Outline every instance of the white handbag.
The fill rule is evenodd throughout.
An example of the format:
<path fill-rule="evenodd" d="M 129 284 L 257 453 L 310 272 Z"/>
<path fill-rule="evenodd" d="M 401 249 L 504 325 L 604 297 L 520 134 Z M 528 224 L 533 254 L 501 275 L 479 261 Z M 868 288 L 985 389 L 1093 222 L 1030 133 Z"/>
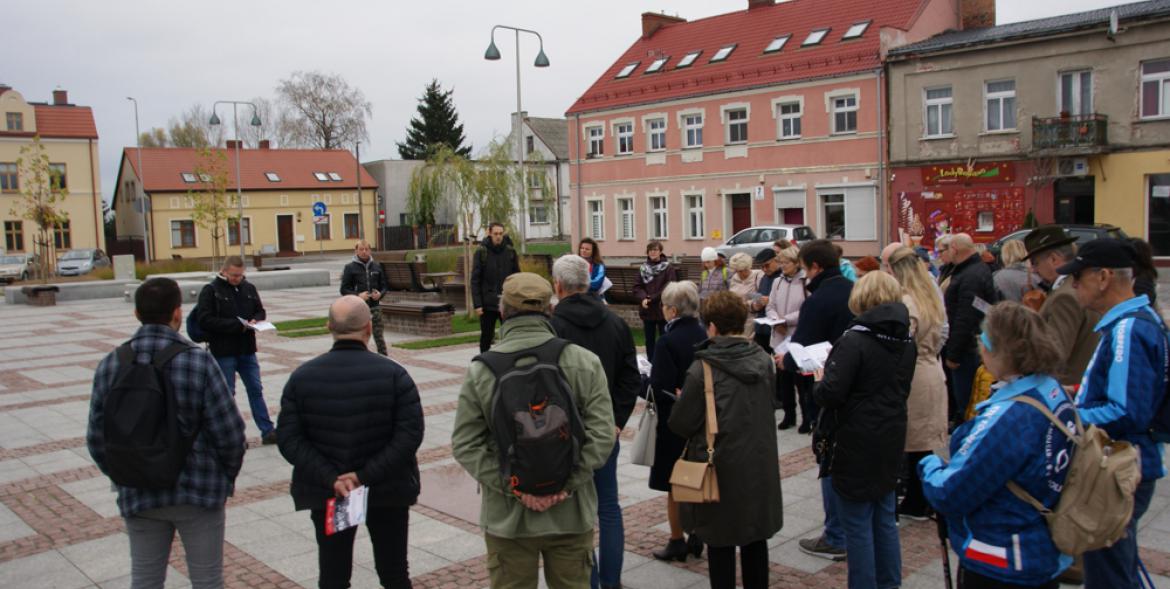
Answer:
<path fill-rule="evenodd" d="M 638 429 L 635 435 L 632 448 L 631 463 L 643 466 L 652 466 L 655 458 L 656 433 L 658 421 L 658 417 L 652 389 L 648 386 L 647 391 L 645 408 L 639 419 Z"/>

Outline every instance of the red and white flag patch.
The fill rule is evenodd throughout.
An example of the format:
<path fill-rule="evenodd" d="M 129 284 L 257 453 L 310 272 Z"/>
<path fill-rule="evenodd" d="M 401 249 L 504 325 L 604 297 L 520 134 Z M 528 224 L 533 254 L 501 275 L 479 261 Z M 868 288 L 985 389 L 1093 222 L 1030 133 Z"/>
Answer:
<path fill-rule="evenodd" d="M 1007 548 L 994 546 L 972 539 L 967 546 L 964 554 L 966 558 L 992 566 L 1005 569 L 1008 568 Z"/>

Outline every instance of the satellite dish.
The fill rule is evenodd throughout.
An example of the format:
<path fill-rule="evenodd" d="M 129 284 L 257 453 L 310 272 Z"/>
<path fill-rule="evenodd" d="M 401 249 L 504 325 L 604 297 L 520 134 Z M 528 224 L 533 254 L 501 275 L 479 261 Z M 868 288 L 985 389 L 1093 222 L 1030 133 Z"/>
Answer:
<path fill-rule="evenodd" d="M 1119 17 L 1117 9 L 1110 10 L 1108 34 L 1107 32 L 1107 37 L 1112 41 L 1119 31 Z"/>

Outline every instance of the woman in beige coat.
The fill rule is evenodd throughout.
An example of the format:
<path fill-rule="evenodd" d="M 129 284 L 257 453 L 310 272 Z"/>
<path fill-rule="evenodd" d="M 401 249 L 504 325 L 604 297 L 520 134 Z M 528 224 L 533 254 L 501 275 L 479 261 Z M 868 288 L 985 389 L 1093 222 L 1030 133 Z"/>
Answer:
<path fill-rule="evenodd" d="M 934 450 L 947 445 L 947 389 L 939 354 L 945 342 L 946 315 L 942 300 L 932 279 L 919 257 L 910 248 L 901 247 L 889 255 L 888 264 L 889 271 L 903 287 L 903 302 L 910 311 L 910 329 L 918 354 L 909 397 L 907 401 L 908 423 L 905 447 L 907 468 L 905 497 L 897 509 L 898 515 L 913 519 L 927 519 L 929 511 L 918 475 L 917 463 Z"/>
<path fill-rule="evenodd" d="M 763 274 L 761 270 L 752 268 L 753 258 L 743 253 L 737 253 L 730 259 L 729 266 L 733 272 L 730 278 L 728 289 L 732 292 L 740 296 L 745 303 L 750 308 L 753 303 L 760 298 L 758 291 Z M 750 312 L 744 328 L 745 337 L 751 338 L 754 334 L 754 318 Z"/>

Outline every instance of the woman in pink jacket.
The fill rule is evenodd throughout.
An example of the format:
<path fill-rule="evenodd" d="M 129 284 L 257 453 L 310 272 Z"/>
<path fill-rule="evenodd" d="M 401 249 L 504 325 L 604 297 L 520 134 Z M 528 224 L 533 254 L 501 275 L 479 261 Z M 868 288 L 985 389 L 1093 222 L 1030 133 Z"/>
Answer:
<path fill-rule="evenodd" d="M 784 430 L 796 424 L 796 379 L 807 378 L 783 368 L 783 359 L 787 351 L 788 338 L 795 330 L 799 317 L 799 312 L 806 295 L 806 280 L 798 262 L 798 248 L 791 247 L 780 251 L 778 255 L 781 271 L 774 281 L 766 309 L 766 318 L 776 321 L 783 320 L 773 327 L 770 343 L 775 355 L 778 374 L 778 396 L 785 413 L 777 429 Z M 815 417 L 812 400 L 803 392 L 809 387 L 801 387 L 800 403 L 802 418 L 799 432 L 806 433 Z"/>

